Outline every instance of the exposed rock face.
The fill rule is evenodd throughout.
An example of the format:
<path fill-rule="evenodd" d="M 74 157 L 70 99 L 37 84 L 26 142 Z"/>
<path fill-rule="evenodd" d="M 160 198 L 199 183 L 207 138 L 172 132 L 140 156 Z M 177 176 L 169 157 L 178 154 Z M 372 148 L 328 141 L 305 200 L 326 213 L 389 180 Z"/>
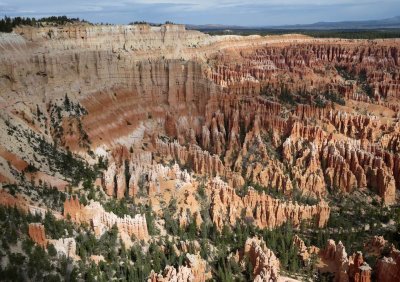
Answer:
<path fill-rule="evenodd" d="M 248 257 L 251 264 L 252 264 L 253 268 L 254 281 L 260 282 L 263 281 L 278 281 L 279 276 L 280 264 L 279 260 L 271 250 L 266 247 L 264 242 L 256 238 L 250 238 L 246 240 L 244 251 L 244 256 Z"/>
<path fill-rule="evenodd" d="M 152 141 L 149 151 L 177 161 L 193 169 L 195 173 L 224 176 L 230 184 L 243 183 L 245 177 L 257 184 L 284 191 L 290 195 L 295 187 L 306 194 L 318 197 L 326 195 L 329 186 L 349 192 L 357 187 L 374 189 L 388 205 L 395 201 L 395 189 L 400 187 L 399 158 L 395 155 L 399 130 L 395 128 L 394 112 L 399 106 L 390 102 L 399 96 L 398 40 L 358 41 L 311 38 L 297 35 L 261 37 L 211 36 L 195 31 L 188 31 L 181 25 L 165 25 L 158 27 L 143 25 L 121 26 L 84 26 L 17 28 L 15 34 L 2 34 L 0 40 L 0 78 L 1 107 L 5 114 L 2 120 L 36 133 L 51 143 L 55 141 L 83 155 L 89 148 L 110 158 L 110 164 L 103 177 L 103 184 L 107 194 L 119 198 L 136 195 L 138 178 L 134 177 L 130 153 L 121 159 L 112 155 L 121 146 L 142 145 L 144 139 Z M 333 150 L 325 143 L 345 138 L 371 141 L 385 148 L 382 152 L 366 150 L 374 156 L 365 161 L 358 158 L 358 164 Z M 0 161 L 9 160 L 31 161 L 39 167 L 35 150 L 21 150 L 29 141 L 6 133 L 8 125 L 1 124 L 1 144 L 6 144 Z M 353 104 L 338 109 L 330 102 L 323 108 L 315 106 L 316 94 L 323 96 L 328 92 L 337 94 Z M 296 94 L 302 104 L 290 110 L 280 98 L 283 92 Z M 364 114 L 358 107 L 366 104 L 389 112 L 383 120 L 373 114 Z M 43 164 L 37 181 L 49 176 L 51 168 Z M 14 180 L 9 170 L 0 168 L 0 178 Z M 64 106 L 66 93 L 74 106 L 72 110 Z M 163 142 L 156 138 L 165 135 L 175 142 Z M 66 183 L 57 183 L 57 174 L 51 182 L 58 187 L 65 187 Z M 351 76 L 362 76 L 362 81 L 346 78 L 343 72 Z M 390 128 L 393 134 L 380 138 Z M 22 103 L 15 103 L 15 92 Z M 12 166 L 21 166 L 16 162 L 11 162 Z M 60 127 L 64 133 L 58 136 Z"/>
<path fill-rule="evenodd" d="M 113 151 L 112 158 L 107 170 L 103 173 L 103 184 L 106 194 L 110 196 L 114 196 L 120 199 L 127 196 L 133 197 L 139 192 L 145 193 L 151 195 L 162 193 L 160 186 L 160 182 L 168 180 L 176 180 L 178 186 L 182 186 L 186 183 L 191 183 L 192 179 L 189 173 L 185 170 L 181 170 L 178 164 L 176 164 L 171 167 L 165 166 L 161 164 L 152 164 L 152 157 L 151 152 L 141 151 L 129 153 L 126 147 L 123 146 Z"/>
<path fill-rule="evenodd" d="M 28 228 L 28 233 L 30 237 L 34 242 L 43 247 L 45 247 L 47 244 L 47 240 L 45 234 L 45 230 L 43 225 L 38 223 L 30 223 Z"/>
<path fill-rule="evenodd" d="M 22 197 L 16 197 L 10 194 L 5 190 L 4 189 L 0 189 L 0 205 L 8 207 L 16 207 L 26 212 L 28 211 L 27 205 L 25 201 Z"/>
<path fill-rule="evenodd" d="M 172 266 L 166 266 L 162 274 L 158 274 L 152 271 L 148 280 L 148 282 L 165 282 L 169 281 L 186 282 L 204 282 L 210 278 L 206 270 L 206 262 L 198 255 L 186 254 L 186 266 L 181 266 L 177 269 Z"/>
<path fill-rule="evenodd" d="M 275 199 L 264 193 L 259 193 L 250 188 L 247 194 L 243 197 L 238 196 L 233 188 L 232 188 L 218 178 L 215 178 L 210 184 L 209 188 L 212 192 L 211 199 L 211 209 L 210 213 L 213 221 L 218 228 L 222 228 L 224 224 L 234 225 L 237 219 L 241 218 L 243 211 L 247 220 L 252 221 L 261 228 L 274 228 L 280 226 L 286 222 L 290 222 L 295 226 L 299 226 L 302 220 L 310 220 L 315 219 L 318 227 L 324 227 L 329 219 L 330 209 L 326 202 L 321 201 L 318 205 L 310 206 L 289 203 Z"/>
<path fill-rule="evenodd" d="M 90 257 L 90 261 L 91 259 L 95 264 L 99 264 L 101 261 L 105 261 L 105 259 L 103 255 L 91 255 Z"/>
<path fill-rule="evenodd" d="M 148 282 L 165 282 L 170 281 L 185 282 L 189 282 L 194 281 L 194 277 L 189 267 L 183 266 L 179 266 L 178 270 L 172 266 L 167 266 L 164 270 L 163 274 L 157 274 L 153 272 L 150 275 L 150 279 L 149 277 Z"/>
<path fill-rule="evenodd" d="M 206 151 L 204 151 L 199 147 L 195 145 L 192 145 L 188 148 L 181 146 L 178 142 L 166 143 L 162 142 L 161 140 L 157 140 L 155 145 L 157 150 L 162 156 L 169 157 L 180 162 L 183 165 L 187 165 L 192 168 L 195 172 L 200 174 L 217 175 L 225 175 L 225 170 L 224 166 L 222 162 L 217 155 L 212 155 Z"/>
<path fill-rule="evenodd" d="M 323 151 L 323 159 L 327 170 L 328 180 L 328 184 L 333 187 L 337 187 L 347 192 L 351 192 L 357 187 L 364 187 L 368 186 L 374 189 L 383 199 L 388 204 L 394 203 L 396 190 L 394 177 L 390 169 L 381 157 L 360 148 L 361 145 L 342 142 L 337 142 L 334 144 L 328 144 Z"/>
<path fill-rule="evenodd" d="M 371 270 L 372 270 L 366 262 L 364 262 L 363 257 L 361 251 L 348 257 L 342 242 L 338 242 L 337 246 L 333 240 L 329 240 L 325 249 L 321 251 L 320 255 L 323 261 L 329 264 L 327 265 L 332 265 L 332 269 L 335 274 L 335 281 L 345 282 L 346 281 L 362 281 L 371 282 Z"/>
<path fill-rule="evenodd" d="M 378 257 L 381 256 L 382 252 L 384 249 L 384 248 L 388 246 L 389 242 L 382 237 L 384 236 L 375 236 L 371 238 L 366 242 L 364 244 L 364 251 L 368 253 L 374 255 Z"/>
<path fill-rule="evenodd" d="M 353 260 L 353 264 L 350 264 L 349 269 L 349 275 L 350 281 L 368 282 L 371 281 L 371 270 L 372 270 L 366 262 L 364 262 L 363 257 L 361 252 L 357 252 L 352 258 Z"/>
<path fill-rule="evenodd" d="M 391 252 L 389 257 L 383 257 L 382 259 L 378 260 L 376 268 L 377 270 L 377 280 L 380 281 L 386 282 L 393 281 L 398 281 L 400 278 L 400 251 L 396 249 L 392 248 Z"/>
<path fill-rule="evenodd" d="M 297 235 L 296 234 L 293 238 L 293 244 L 297 247 L 299 255 L 304 263 L 307 264 L 308 264 L 310 260 L 312 255 L 318 255 L 320 251 L 318 247 L 312 246 L 307 247 L 302 239 Z"/>
<path fill-rule="evenodd" d="M 195 282 L 203 282 L 209 279 L 210 279 L 210 273 L 208 273 L 207 268 L 207 262 L 203 260 L 200 256 L 201 255 L 186 254 L 186 258 L 188 266 L 191 270 L 193 274 Z"/>
<path fill-rule="evenodd" d="M 300 190 L 316 196 L 320 197 L 326 194 L 326 185 L 323 172 L 319 158 L 319 154 L 317 144 L 321 141 L 316 141 L 310 144 L 309 142 L 310 135 L 300 135 L 292 133 L 285 141 L 282 145 L 282 151 L 284 159 L 293 169 L 294 176 L 297 181 L 298 187 Z M 296 122 L 293 128 L 299 127 Z M 297 160 L 293 157 L 297 154 Z"/>
<path fill-rule="evenodd" d="M 69 258 L 76 259 L 80 259 L 76 254 L 76 242 L 74 238 L 63 238 L 55 240 L 56 239 L 46 239 L 45 230 L 44 225 L 37 223 L 30 223 L 29 226 L 28 233 L 31 239 L 37 244 L 42 247 L 47 247 L 48 244 L 52 244 L 55 248 L 59 256 L 65 256 Z"/>
<path fill-rule="evenodd" d="M 201 209 L 209 209 L 212 220 L 220 230 L 225 224 L 233 225 L 242 218 L 261 228 L 275 228 L 287 222 L 297 226 L 304 220 L 315 221 L 317 227 L 326 226 L 331 208 L 322 200 L 317 205 L 305 205 L 277 199 L 252 189 L 243 194 L 240 189 L 246 182 L 259 189 L 279 191 L 288 196 L 297 193 L 322 199 L 333 190 L 347 193 L 366 188 L 375 192 L 387 204 L 396 203 L 396 190 L 400 189 L 400 103 L 399 40 L 353 40 L 319 39 L 298 35 L 276 36 L 211 36 L 195 31 L 185 30 L 184 26 L 167 24 L 156 28 L 147 25 L 107 26 L 75 25 L 62 27 L 18 28 L 11 34 L 0 34 L 0 182 L 17 184 L 31 181 L 35 184 L 47 183 L 64 191 L 71 180 L 50 159 L 48 147 L 64 147 L 94 163 L 93 153 L 109 161 L 99 183 L 109 197 L 120 199 L 127 197 L 158 204 L 159 214 L 164 200 L 176 199 L 178 209 L 174 215 L 182 227 L 194 219 L 199 226 L 202 222 Z M 108 212 L 97 202 L 84 206 L 75 199 L 68 199 L 64 205 L 64 217 L 70 216 L 74 222 L 90 224 L 97 237 L 116 225 L 123 241 L 129 244 L 131 235 L 144 240 L 149 239 L 145 217 L 141 215 L 120 217 Z M 359 253 L 347 257 L 343 244 L 331 242 L 321 254 L 333 267 L 338 281 L 370 281 L 370 270 Z M 277 280 L 279 266 L 273 253 L 253 238 L 246 243 L 245 251 L 254 265 L 258 280 Z M 205 262 L 189 256 L 186 265 L 178 268 L 167 266 L 163 274 L 152 274 L 151 281 L 205 281 Z M 47 209 L 30 205 L 22 196 L 14 197 L 0 190 L 0 204 L 44 215 Z M 398 280 L 398 255 L 394 250 L 390 258 L 380 260 L 378 272 L 383 281 Z M 31 225 L 28 232 L 40 246 L 49 242 L 41 226 Z M 73 255 L 73 241 L 63 239 L 54 243 L 58 252 Z M 305 262 L 316 250 L 306 246 L 297 236 L 294 242 Z M 211 201 L 211 207 L 202 207 L 196 191 L 201 184 L 205 183 L 205 202 Z M 368 246 L 381 252 L 384 241 L 375 238 Z M 187 251 L 187 242 L 175 247 L 182 253 Z"/>
<path fill-rule="evenodd" d="M 361 99 L 357 96 L 366 96 L 357 93 L 357 87 L 352 88 L 351 85 L 339 84 L 340 78 L 333 76 L 329 78 L 318 75 L 317 71 L 330 73 L 325 67 L 330 64 L 342 67 L 347 71 L 351 70 L 349 64 L 356 64 L 354 72 L 359 73 L 364 69 L 368 74 L 368 82 L 375 81 L 374 90 L 377 95 L 386 96 L 385 89 L 390 89 L 390 95 L 398 96 L 398 82 L 394 80 L 398 73 L 390 78 L 383 72 L 373 68 L 380 60 L 384 61 L 383 67 L 396 66 L 398 61 L 398 48 L 395 43 L 391 46 L 384 47 L 380 46 L 369 46 L 360 42 L 356 46 L 348 43 L 318 40 L 310 44 L 305 43 L 295 44 L 278 48 L 273 44 L 259 48 L 236 51 L 239 55 L 232 51 L 231 56 L 237 55 L 235 59 L 235 64 L 230 63 L 232 59 L 224 54 L 217 54 L 216 70 L 212 77 L 216 83 L 233 88 L 232 93 L 239 93 L 243 86 L 257 88 L 256 81 L 268 81 L 270 87 L 279 84 L 277 73 L 286 74 L 291 72 L 295 73 L 296 81 L 289 83 L 289 89 L 294 90 L 299 86 L 314 86 L 329 85 L 334 87 L 348 97 Z M 382 76 L 386 76 L 390 86 L 380 87 L 383 82 L 378 82 L 378 77 L 382 79 Z"/>
<path fill-rule="evenodd" d="M 125 215 L 124 218 L 120 218 L 113 213 L 106 212 L 99 202 L 91 202 L 88 206 L 83 206 L 80 204 L 78 199 L 70 198 L 65 201 L 64 206 L 64 218 L 70 217 L 72 221 L 79 223 L 86 223 L 92 226 L 96 236 L 101 236 L 106 231 L 116 225 L 123 239 L 126 238 L 125 233 L 129 237 L 134 236 L 139 240 L 147 240 L 149 237 L 145 215 L 137 214 L 133 219 L 130 215 Z"/>
<path fill-rule="evenodd" d="M 353 138 L 366 139 L 375 140 L 376 138 L 375 134 L 377 133 L 380 126 L 380 122 L 378 118 L 374 116 L 367 116 L 356 114 L 349 114 L 345 112 L 331 110 L 328 114 L 328 118 L 333 125 L 337 130 L 339 132 L 345 135 L 349 136 Z"/>
<path fill-rule="evenodd" d="M 50 244 L 54 245 L 58 255 L 63 256 L 74 259 L 80 259 L 76 254 L 76 242 L 74 238 L 60 238 L 62 239 L 54 240 L 52 239 L 48 240 L 48 244 Z"/>
<path fill-rule="evenodd" d="M 151 152 L 142 152 L 142 151 L 130 153 L 125 146 L 119 146 L 113 150 L 108 168 L 103 175 L 103 186 L 107 195 L 116 197 L 120 199 L 126 196 L 133 196 L 137 193 L 139 188 L 138 185 L 141 175 L 144 171 L 151 163 Z"/>
<path fill-rule="evenodd" d="M 83 207 L 80 203 L 78 198 L 74 197 L 70 197 L 72 198 L 66 200 L 64 203 L 64 215 L 66 218 L 70 217 L 72 221 L 77 222 L 78 222 L 82 219 L 80 219 L 80 214 Z"/>

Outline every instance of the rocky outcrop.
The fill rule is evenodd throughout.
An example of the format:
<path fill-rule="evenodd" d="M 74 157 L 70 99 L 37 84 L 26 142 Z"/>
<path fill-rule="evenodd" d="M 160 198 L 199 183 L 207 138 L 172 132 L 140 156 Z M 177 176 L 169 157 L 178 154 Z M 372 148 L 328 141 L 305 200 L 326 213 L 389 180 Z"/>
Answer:
<path fill-rule="evenodd" d="M 319 157 L 319 151 L 316 143 L 311 143 L 306 139 L 301 138 L 296 140 L 296 137 L 291 135 L 285 141 L 282 145 L 282 153 L 284 161 L 291 167 L 298 188 L 305 194 L 312 195 L 318 197 L 325 195 L 327 191 L 324 175 Z"/>
<path fill-rule="evenodd" d="M 152 271 L 148 280 L 148 282 L 165 282 L 169 281 L 186 282 L 204 282 L 211 277 L 206 268 L 206 262 L 198 255 L 186 254 L 186 266 L 179 266 L 177 270 L 174 266 L 166 266 L 162 274 L 158 274 Z"/>
<path fill-rule="evenodd" d="M 356 254 L 351 257 L 353 263 L 350 263 L 349 270 L 349 281 L 366 282 L 370 282 L 371 280 L 371 273 L 372 269 L 371 268 L 364 260 L 361 252 L 357 252 Z"/>
<path fill-rule="evenodd" d="M 188 267 L 190 268 L 193 274 L 194 278 L 193 282 L 203 282 L 211 278 L 210 276 L 211 276 L 207 266 L 207 262 L 201 258 L 199 254 L 195 255 L 191 254 L 186 254 L 186 259 Z"/>
<path fill-rule="evenodd" d="M 293 244 L 297 247 L 299 256 L 305 265 L 307 265 L 310 261 L 312 256 L 314 255 L 318 255 L 320 251 L 318 247 L 312 246 L 307 247 L 302 239 L 297 235 L 296 235 L 294 236 L 293 237 Z"/>
<path fill-rule="evenodd" d="M 39 223 L 30 223 L 28 227 L 28 232 L 29 236 L 34 242 L 43 247 L 47 246 L 47 240 L 45 234 L 45 230 L 43 225 Z"/>
<path fill-rule="evenodd" d="M 126 146 L 118 146 L 112 151 L 107 170 L 104 171 L 102 179 L 102 185 L 107 195 L 114 196 L 119 199 L 123 198 L 127 196 L 133 197 L 139 191 L 139 182 L 142 176 L 145 172 L 145 170 L 149 169 L 152 161 L 151 153 L 139 150 L 137 150 L 130 152 Z"/>
<path fill-rule="evenodd" d="M 296 107 L 294 114 L 295 116 L 299 117 L 300 120 L 306 120 L 311 118 L 315 118 L 321 120 L 322 120 L 327 116 L 330 111 L 329 108 L 322 108 L 311 105 L 303 104 L 298 104 Z"/>
<path fill-rule="evenodd" d="M 218 84 L 232 89 L 232 93 L 239 94 L 242 88 L 247 87 L 254 91 L 260 90 L 256 82 L 263 81 L 264 93 L 268 95 L 273 95 L 272 90 L 279 89 L 283 79 L 279 74 L 286 75 L 290 73 L 291 77 L 286 79 L 288 90 L 292 92 L 299 91 L 313 87 L 323 87 L 327 90 L 334 90 L 350 98 L 362 96 L 368 102 L 368 96 L 364 93 L 360 94 L 358 87 L 359 82 L 354 82 L 355 88 L 348 83 L 350 75 L 346 76 L 343 72 L 355 75 L 362 73 L 367 77 L 363 78 L 369 83 L 374 91 L 368 94 L 385 97 L 398 95 L 398 72 L 391 76 L 376 67 L 381 61 L 384 68 L 389 67 L 396 68 L 398 60 L 398 48 L 394 42 L 392 46 L 373 46 L 360 42 L 356 44 L 348 44 L 351 42 L 324 42 L 317 40 L 311 44 L 303 43 L 277 47 L 273 44 L 257 48 L 237 51 L 233 50 L 228 54 L 216 54 L 215 65 L 212 79 Z M 326 66 L 338 67 L 339 73 Z M 230 61 L 233 56 L 235 57 L 235 65 Z M 329 78 L 323 77 L 325 73 Z"/>
<path fill-rule="evenodd" d="M 103 255 L 91 255 L 89 259 L 94 262 L 94 263 L 98 265 L 101 262 L 105 262 L 105 259 Z"/>
<path fill-rule="evenodd" d="M 280 263 L 278 259 L 272 251 L 266 247 L 265 243 L 257 238 L 248 238 L 245 243 L 243 256 L 248 258 L 253 267 L 254 282 L 255 281 L 259 282 L 264 281 L 278 281 L 280 268 Z"/>
<path fill-rule="evenodd" d="M 273 198 L 261 190 L 272 189 L 281 192 L 287 199 L 296 192 L 322 199 L 332 190 L 347 193 L 367 188 L 376 192 L 386 204 L 396 203 L 396 189 L 400 189 L 400 131 L 398 123 L 400 104 L 399 40 L 354 40 L 320 39 L 297 35 L 273 36 L 212 36 L 196 31 L 186 30 L 184 26 L 167 24 L 157 27 L 146 25 L 109 26 L 81 24 L 64 26 L 18 27 L 13 33 L 0 35 L 0 182 L 23 184 L 30 181 L 39 186 L 45 182 L 66 192 L 70 176 L 52 160 L 50 150 L 62 145 L 92 163 L 101 155 L 109 162 L 99 182 L 109 198 L 132 197 L 136 203 L 150 203 L 158 217 L 162 217 L 165 202 L 176 199 L 177 211 L 173 216 L 183 228 L 194 219 L 199 227 L 203 219 L 200 212 L 209 209 L 212 221 L 220 230 L 225 224 L 234 225 L 240 218 L 261 228 L 275 228 L 287 222 L 298 227 L 303 220 L 315 222 L 317 228 L 326 226 L 330 212 L 328 204 L 321 200 L 317 205 L 307 205 Z M 133 236 L 141 240 L 149 239 L 145 217 L 140 215 L 120 217 L 108 212 L 98 203 L 92 202 L 86 207 L 71 197 L 64 203 L 64 218 L 70 217 L 73 222 L 89 224 L 97 237 L 116 225 L 123 241 L 129 245 Z M 370 271 L 360 252 L 348 257 L 343 245 L 330 242 L 322 255 L 332 265 L 339 281 L 369 281 Z M 254 238 L 246 243 L 245 251 L 254 265 L 258 280 L 277 279 L 275 256 Z M 207 279 L 204 275 L 205 264 L 199 258 L 187 257 L 187 264 L 178 269 L 168 266 L 163 274 L 152 274 L 153 281 Z M 27 195 L 14 197 L 0 190 L 0 204 L 44 215 L 47 207 L 30 206 Z M 398 279 L 398 257 L 393 250 L 391 258 L 379 260 L 379 274 L 384 281 Z M 43 227 L 31 225 L 28 233 L 40 245 L 48 244 Z M 301 258 L 306 262 L 316 250 L 306 246 L 300 238 L 295 237 L 294 244 L 298 247 Z M 64 239 L 53 242 L 59 252 L 72 255 L 73 241 Z M 375 237 L 367 246 L 379 253 L 388 245 Z M 198 199 L 197 189 L 204 183 L 207 188 L 203 199 Z M 256 189 L 241 190 L 245 180 L 253 183 Z M 188 250 L 186 242 L 176 247 L 182 254 Z M 80 189 L 83 183 L 74 183 L 73 190 Z M 207 180 L 218 175 L 225 180 Z M 36 191 L 32 191 L 30 200 L 34 200 Z"/>
<path fill-rule="evenodd" d="M 357 105 L 337 109 L 329 102 L 325 108 L 315 106 L 316 97 L 335 92 L 339 97 L 392 109 L 397 107 L 390 102 L 381 100 L 399 97 L 398 40 L 357 41 L 330 39 L 317 39 L 299 35 L 273 36 L 210 36 L 196 31 L 186 30 L 184 26 L 170 24 L 154 27 L 146 25 L 108 26 L 79 25 L 34 27 L 17 27 L 14 34 L 2 34 L 0 38 L 0 79 L 1 107 L 5 115 L 1 120 L 14 122 L 35 132 L 50 143 L 59 139 L 73 151 L 85 154 L 89 149 L 97 153 L 111 151 L 122 144 L 128 148 L 133 144 L 141 146 L 145 139 L 166 135 L 185 148 L 178 148 L 175 144 L 157 145 L 159 150 L 189 166 L 197 173 L 230 176 L 231 170 L 240 175 L 245 157 L 241 152 L 247 133 L 253 129 L 253 135 L 262 135 L 271 130 L 273 134 L 272 147 L 277 150 L 289 135 L 295 144 L 298 137 L 319 144 L 327 137 L 323 125 L 333 127 L 338 134 L 355 139 L 368 138 L 377 143 L 386 125 L 377 115 L 361 115 Z M 270 185 L 289 192 L 296 185 L 302 190 L 319 197 L 327 193 L 316 156 L 305 151 L 294 171 L 295 179 L 289 179 L 280 160 L 257 165 L 251 179 L 262 185 Z M 135 180 L 127 176 L 130 165 L 111 162 L 103 178 L 106 193 L 120 198 L 136 194 Z M 37 157 L 32 150 L 18 150 L 31 142 L 25 138 L 8 136 L 5 121 L 0 136 L 5 150 L 16 154 L 20 160 L 33 161 Z M 385 186 L 384 191 L 376 188 L 387 203 L 392 202 L 393 194 L 386 189 L 390 184 L 390 175 L 378 170 L 375 177 Z M 68 111 L 64 105 L 66 95 L 76 105 L 81 105 L 84 111 L 75 117 L 64 115 Z M 303 104 L 290 109 L 281 95 L 286 93 L 292 103 Z M 60 108 L 60 125 L 51 113 Z M 58 138 L 55 133 L 61 128 L 65 136 Z M 347 172 L 344 181 L 353 182 L 351 175 Z M 50 172 L 49 164 L 43 164 L 42 170 Z M 397 172 L 393 175 L 399 187 L 400 179 Z M 1 173 L 6 180 L 12 174 Z M 87 139 L 84 145 L 80 144 L 84 135 Z M 389 146 L 396 147 L 395 137 Z M 346 78 L 343 71 L 356 79 Z"/>
<path fill-rule="evenodd" d="M 53 245 L 56 251 L 59 256 L 65 256 L 69 258 L 76 259 L 80 259 L 76 254 L 76 242 L 74 238 L 63 238 L 55 240 L 56 239 L 46 239 L 45 230 L 45 226 L 40 223 L 30 223 L 28 227 L 28 232 L 29 236 L 34 242 L 40 246 L 46 248 L 49 244 Z"/>
<path fill-rule="evenodd" d="M 189 148 L 179 145 L 179 142 L 165 143 L 160 140 L 156 140 L 155 146 L 158 152 L 163 156 L 167 158 L 171 158 L 175 160 L 181 164 L 190 168 L 195 172 L 199 174 L 211 175 L 225 175 L 225 170 L 224 165 L 217 155 L 211 155 L 208 151 L 204 151 L 199 147 L 195 145 L 190 145 Z"/>
<path fill-rule="evenodd" d="M 236 194 L 235 190 L 216 177 L 209 185 L 211 192 L 211 200 L 210 213 L 213 221 L 218 228 L 222 228 L 224 224 L 234 225 L 238 219 L 242 218 L 244 213 L 244 218 L 261 228 L 274 228 L 280 226 L 286 222 L 289 222 L 295 226 L 299 226 L 303 220 L 315 220 L 317 227 L 324 227 L 327 223 L 330 212 L 329 206 L 323 201 L 316 205 L 311 206 L 303 205 L 299 205 L 298 203 L 286 202 L 276 199 L 264 193 L 259 193 L 250 187 L 247 194 L 241 197 Z"/>
<path fill-rule="evenodd" d="M 328 271 L 331 271 L 335 273 L 335 281 L 342 282 L 352 281 L 367 282 L 371 281 L 371 269 L 368 264 L 364 261 L 362 253 L 358 252 L 348 257 L 344 246 L 341 241 L 337 244 L 332 240 L 328 240 L 327 245 L 325 249 L 321 250 L 320 255 L 322 261 L 330 267 Z"/>
<path fill-rule="evenodd" d="M 52 239 L 48 240 L 48 244 L 52 244 L 57 252 L 58 256 L 66 256 L 67 258 L 71 258 L 77 260 L 81 259 L 76 254 L 76 242 L 74 238 L 63 238 L 56 240 Z"/>
<path fill-rule="evenodd" d="M 7 207 L 16 207 L 21 210 L 25 212 L 29 211 L 28 210 L 27 204 L 25 200 L 19 195 L 15 196 L 11 195 L 8 191 L 5 190 L 0 188 L 0 205 Z"/>
<path fill-rule="evenodd" d="M 163 272 L 163 274 L 157 274 L 152 271 L 148 280 L 148 282 L 165 282 L 169 281 L 186 282 L 190 282 L 194 280 L 194 277 L 189 267 L 184 266 L 180 266 L 179 265 L 178 270 L 172 266 L 166 266 Z"/>
<path fill-rule="evenodd" d="M 387 240 L 385 240 L 383 236 L 374 236 L 364 243 L 364 251 L 369 254 L 377 257 L 381 256 L 381 255 L 383 251 L 386 247 L 389 247 L 389 244 Z"/>
<path fill-rule="evenodd" d="M 377 280 L 382 282 L 397 281 L 400 279 L 400 251 L 396 249 L 393 248 L 390 253 L 390 257 L 383 257 L 382 259 L 378 260 L 376 268 L 377 276 Z"/>
<path fill-rule="evenodd" d="M 391 170 L 385 163 L 384 159 L 378 155 L 372 153 L 362 149 L 358 143 L 340 142 L 334 143 L 328 143 L 323 150 L 322 156 L 323 166 L 326 170 L 327 180 L 327 184 L 344 192 L 350 192 L 359 187 L 369 187 L 374 190 L 381 196 L 385 203 L 390 204 L 395 202 L 395 193 L 396 189 L 395 180 Z"/>
<path fill-rule="evenodd" d="M 274 132 L 263 133 L 260 128 L 260 117 L 255 115 L 254 120 L 253 128 L 247 132 L 241 149 L 237 156 L 234 166 L 234 171 L 239 174 L 244 175 L 246 179 L 248 179 L 254 183 L 261 185 L 270 189 L 279 190 L 289 195 L 293 189 L 292 181 L 285 171 L 285 167 L 278 157 L 276 141 L 274 141 Z M 234 158 L 234 156 L 232 155 L 228 157 Z"/>
<path fill-rule="evenodd" d="M 111 212 L 106 212 L 100 203 L 91 201 L 89 205 L 85 206 L 81 205 L 78 199 L 70 198 L 65 201 L 64 206 L 64 217 L 68 218 L 77 223 L 86 223 L 91 225 L 96 236 L 99 237 L 106 231 L 115 226 L 117 227 L 123 239 L 127 238 L 126 244 L 130 245 L 130 239 L 133 235 L 137 240 L 147 240 L 149 237 L 145 215 L 138 214 L 133 217 L 126 215 L 122 218 L 117 216 Z"/>
<path fill-rule="evenodd" d="M 334 125 L 338 132 L 356 139 L 363 139 L 376 140 L 377 135 L 379 132 L 379 128 L 381 124 L 380 120 L 376 116 L 362 115 L 349 114 L 345 112 L 331 110 L 328 115 L 329 121 Z"/>

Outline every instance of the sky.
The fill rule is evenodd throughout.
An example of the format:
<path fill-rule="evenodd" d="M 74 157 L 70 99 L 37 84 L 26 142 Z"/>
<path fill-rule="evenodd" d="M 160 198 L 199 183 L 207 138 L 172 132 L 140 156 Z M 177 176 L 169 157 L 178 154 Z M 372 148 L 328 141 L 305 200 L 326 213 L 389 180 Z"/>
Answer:
<path fill-rule="evenodd" d="M 55 15 L 66 15 L 70 17 L 78 17 L 96 23 L 105 22 L 103 23 L 125 24 L 135 21 L 144 21 L 156 23 L 162 23 L 168 20 L 176 23 L 191 24 L 216 24 L 250 26 L 267 26 L 293 24 L 304 24 L 322 21 L 367 20 L 388 18 L 400 15 L 400 0 L 290 0 L 254 0 L 250 1 L 238 0 L 113 0 L 0 0 L 0 18 L 4 15 L 11 16 L 39 17 Z"/>

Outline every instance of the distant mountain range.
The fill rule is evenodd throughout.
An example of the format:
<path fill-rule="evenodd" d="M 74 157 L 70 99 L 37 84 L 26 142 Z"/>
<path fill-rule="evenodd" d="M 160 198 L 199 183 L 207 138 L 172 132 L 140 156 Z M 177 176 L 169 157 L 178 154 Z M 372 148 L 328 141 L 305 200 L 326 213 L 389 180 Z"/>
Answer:
<path fill-rule="evenodd" d="M 390 18 L 377 20 L 351 21 L 329 22 L 318 22 L 311 24 L 282 25 L 280 26 L 246 26 L 224 25 L 215 24 L 203 25 L 187 25 L 187 29 L 206 30 L 223 30 L 230 29 L 234 30 L 255 28 L 260 29 L 271 29 L 292 30 L 296 30 L 300 29 L 307 30 L 334 30 L 357 29 L 377 29 L 396 28 L 400 28 L 400 16 Z"/>

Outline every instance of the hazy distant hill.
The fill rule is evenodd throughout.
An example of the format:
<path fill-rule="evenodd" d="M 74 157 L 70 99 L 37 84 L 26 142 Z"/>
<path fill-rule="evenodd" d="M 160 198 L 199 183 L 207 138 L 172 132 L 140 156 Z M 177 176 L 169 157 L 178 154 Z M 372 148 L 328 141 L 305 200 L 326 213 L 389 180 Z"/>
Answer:
<path fill-rule="evenodd" d="M 286 30 L 295 29 L 326 30 L 333 29 L 337 30 L 344 29 L 371 29 L 394 28 L 400 28 L 400 15 L 395 17 L 378 20 L 354 21 L 328 22 L 319 22 L 311 24 L 284 25 L 282 26 L 259 26 L 256 28 L 277 29 L 288 29 Z M 188 29 L 209 30 L 214 30 L 231 29 L 235 30 L 242 29 L 247 29 L 250 27 L 248 26 L 218 25 L 187 25 Z"/>
<path fill-rule="evenodd" d="M 356 21 L 331 22 L 319 22 L 311 24 L 305 25 L 296 25 L 280 26 L 277 28 L 288 29 L 346 29 L 369 29 L 392 28 L 400 28 L 400 16 L 396 16 L 396 17 L 378 20 Z"/>

